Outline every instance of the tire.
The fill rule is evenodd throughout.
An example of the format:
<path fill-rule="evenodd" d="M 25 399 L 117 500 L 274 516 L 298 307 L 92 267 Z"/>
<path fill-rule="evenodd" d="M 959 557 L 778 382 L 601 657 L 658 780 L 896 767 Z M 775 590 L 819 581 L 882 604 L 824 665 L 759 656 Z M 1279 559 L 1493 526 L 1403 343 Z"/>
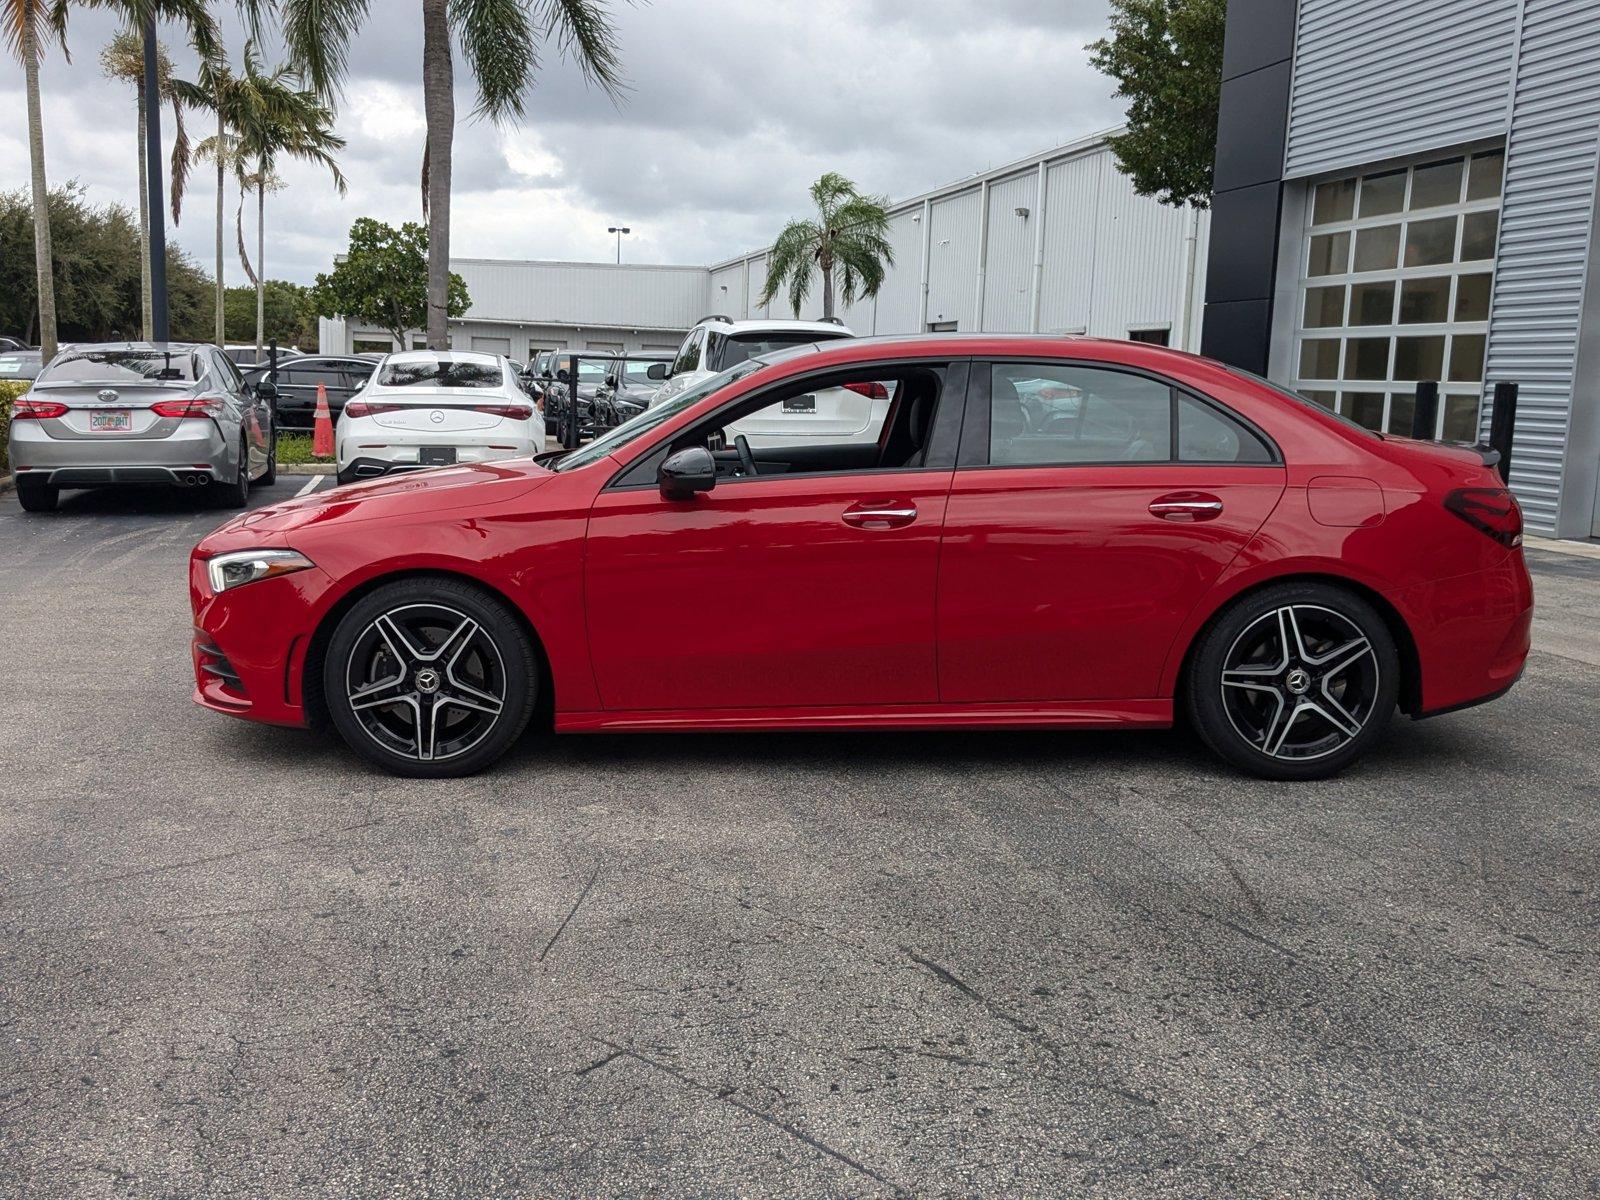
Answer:
<path fill-rule="evenodd" d="M 247 444 L 241 439 L 239 460 L 235 480 L 230 482 L 214 481 L 209 486 L 209 497 L 214 507 L 225 509 L 241 509 L 247 506 L 250 484 L 248 473 L 249 465 Z"/>
<path fill-rule="evenodd" d="M 59 488 L 27 480 L 18 480 L 16 486 L 17 496 L 21 508 L 28 512 L 51 512 L 57 509 L 59 498 Z"/>
<path fill-rule="evenodd" d="M 382 586 L 356 603 L 341 619 L 330 640 L 322 668 L 323 697 L 334 728 L 354 752 L 392 775 L 429 778 L 459 777 L 475 773 L 496 762 L 525 731 L 538 698 L 540 676 L 534 647 L 514 613 L 501 601 L 468 582 L 450 579 L 407 579 Z"/>
<path fill-rule="evenodd" d="M 1350 765 L 1380 738 L 1392 717 L 1398 697 L 1400 664 L 1393 638 L 1382 616 L 1364 599 L 1336 585 L 1306 582 L 1273 585 L 1239 599 L 1216 618 L 1197 643 L 1187 674 L 1184 700 L 1194 727 L 1210 750 L 1223 760 L 1256 776 L 1283 781 L 1328 778 Z"/>
<path fill-rule="evenodd" d="M 266 487 L 274 485 L 277 480 L 277 433 L 274 427 L 271 440 L 266 468 L 258 481 L 260 485 Z"/>

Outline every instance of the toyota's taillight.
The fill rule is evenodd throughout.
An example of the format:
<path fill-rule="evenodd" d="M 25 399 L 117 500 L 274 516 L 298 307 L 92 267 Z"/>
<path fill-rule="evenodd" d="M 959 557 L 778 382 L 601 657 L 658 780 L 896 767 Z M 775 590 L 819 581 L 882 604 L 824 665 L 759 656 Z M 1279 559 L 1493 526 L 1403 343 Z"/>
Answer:
<path fill-rule="evenodd" d="M 888 392 L 884 384 L 877 382 L 853 382 L 842 385 L 846 389 L 873 400 L 888 399 Z"/>
<path fill-rule="evenodd" d="M 373 416 L 400 410 L 404 405 L 396 403 L 388 403 L 368 401 L 353 400 L 346 403 L 343 409 L 343 414 L 355 418 L 360 418 Z"/>
<path fill-rule="evenodd" d="M 16 400 L 12 407 L 10 419 L 14 421 L 29 419 L 50 419 L 62 417 L 68 412 L 68 405 L 59 402 L 36 399 L 25 396 Z"/>
<path fill-rule="evenodd" d="M 472 405 L 472 411 L 484 414 L 515 420 L 526 420 L 532 418 L 533 410 L 530 406 L 522 404 L 505 404 L 501 405 Z"/>
<path fill-rule="evenodd" d="M 205 418 L 220 415 L 223 405 L 221 398 L 214 396 L 204 396 L 179 400 L 160 401 L 151 405 L 151 411 L 157 416 L 165 418 Z"/>
<path fill-rule="evenodd" d="M 1523 523 L 1519 505 L 1510 490 L 1495 488 L 1459 488 L 1447 494 L 1443 503 L 1446 509 L 1506 547 L 1516 547 L 1522 544 Z"/>

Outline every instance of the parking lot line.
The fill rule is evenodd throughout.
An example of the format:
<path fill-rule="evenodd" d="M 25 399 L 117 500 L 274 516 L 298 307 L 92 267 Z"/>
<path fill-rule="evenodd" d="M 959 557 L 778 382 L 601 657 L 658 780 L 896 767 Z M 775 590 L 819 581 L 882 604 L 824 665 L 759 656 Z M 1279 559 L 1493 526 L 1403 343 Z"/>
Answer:
<path fill-rule="evenodd" d="M 310 478 L 307 483 L 302 486 L 296 494 L 296 498 L 302 497 L 307 495 L 316 489 L 327 476 L 315 475 Z"/>

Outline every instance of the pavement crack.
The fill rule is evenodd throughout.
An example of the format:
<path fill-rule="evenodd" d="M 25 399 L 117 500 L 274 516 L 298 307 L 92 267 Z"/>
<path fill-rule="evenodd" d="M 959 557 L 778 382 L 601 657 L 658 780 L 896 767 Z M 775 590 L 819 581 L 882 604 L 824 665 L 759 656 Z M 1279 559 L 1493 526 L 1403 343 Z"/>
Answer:
<path fill-rule="evenodd" d="M 569 911 L 543 949 L 539 954 L 537 961 L 543 962 L 591 891 L 597 879 L 601 867 L 597 865 Z"/>
<path fill-rule="evenodd" d="M 731 1106 L 883 1186 L 897 1196 L 909 1196 L 913 1193 L 843 1151 L 831 1146 L 790 1122 L 759 1109 L 737 1098 L 730 1090 L 710 1087 L 669 1063 L 648 1056 L 603 1038 L 596 1037 L 591 1039 L 615 1052 L 611 1057 L 626 1057 L 664 1073 L 686 1087 Z"/>

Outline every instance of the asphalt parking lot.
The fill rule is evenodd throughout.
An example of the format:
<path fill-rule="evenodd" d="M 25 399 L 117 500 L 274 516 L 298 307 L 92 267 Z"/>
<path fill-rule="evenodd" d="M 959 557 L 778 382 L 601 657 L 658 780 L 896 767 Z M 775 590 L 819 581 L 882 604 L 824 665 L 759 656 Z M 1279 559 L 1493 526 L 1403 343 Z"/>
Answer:
<path fill-rule="evenodd" d="M 1184 735 L 864 735 L 530 738 L 498 772 L 455 784 L 387 779 L 311 734 L 239 724 L 191 706 L 184 560 L 192 543 L 224 517 L 176 494 L 72 494 L 56 515 L 28 516 L 0 498 L 0 1196 L 691 1195 L 1572 1196 L 1600 1191 L 1600 908 L 1600 560 L 1532 551 L 1541 612 L 1528 676 L 1506 701 L 1421 724 L 1399 721 L 1376 756 L 1338 782 L 1262 784 L 1225 773 Z M 307 481 L 287 476 L 252 503 L 289 496 Z"/>

